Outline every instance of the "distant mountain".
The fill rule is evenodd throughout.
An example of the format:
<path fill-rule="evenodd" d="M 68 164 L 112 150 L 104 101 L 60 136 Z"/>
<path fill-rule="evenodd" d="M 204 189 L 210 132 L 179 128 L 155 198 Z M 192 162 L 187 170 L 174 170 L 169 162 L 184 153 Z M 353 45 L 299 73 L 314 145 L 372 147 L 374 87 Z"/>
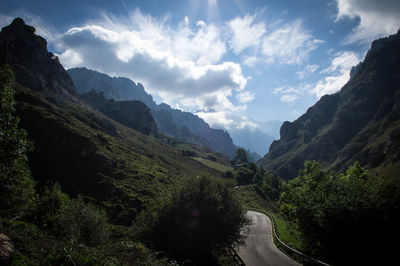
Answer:
<path fill-rule="evenodd" d="M 251 120 L 251 122 L 255 123 L 261 131 L 273 138 L 275 140 L 279 139 L 280 135 L 279 136 L 280 128 L 284 122 L 279 120 L 267 121 L 261 121 Z"/>
<path fill-rule="evenodd" d="M 353 69 L 351 78 L 345 86 L 336 94 L 323 96 L 316 104 L 308 109 L 306 113 L 293 122 L 284 122 L 280 130 L 280 140 L 273 142 L 267 155 L 261 160 L 260 165 L 284 178 L 289 179 L 296 177 L 305 160 L 316 160 L 322 162 L 324 166 L 338 172 L 344 171 L 348 166 L 356 161 L 378 174 L 385 175 L 391 175 L 400 173 L 400 33 L 389 37 L 374 41 L 363 62 Z"/>
<path fill-rule="evenodd" d="M 268 152 L 270 144 L 274 141 L 274 138 L 257 128 L 253 130 L 249 128 L 244 128 L 242 129 L 235 129 L 229 130 L 230 135 L 231 135 L 235 145 L 243 147 L 262 156 Z"/>
<path fill-rule="evenodd" d="M 214 151 L 221 153 L 231 158 L 233 157 L 237 148 L 233 143 L 231 138 L 228 132 L 222 130 L 210 128 L 208 124 L 201 118 L 191 113 L 178 110 L 172 108 L 166 104 L 157 105 L 153 100 L 152 96 L 146 93 L 143 86 L 139 83 L 138 84 L 126 78 L 116 77 L 111 77 L 102 73 L 84 68 L 73 68 L 68 71 L 80 93 L 85 93 L 93 89 L 98 92 L 102 92 L 106 98 L 118 101 L 125 100 L 135 100 L 142 101 L 150 108 L 158 128 L 160 132 L 174 137 L 178 139 L 189 143 L 201 145 L 208 147 Z"/>
<path fill-rule="evenodd" d="M 28 154 L 30 168 L 39 188 L 55 182 L 60 183 L 62 190 L 72 196 L 81 195 L 88 200 L 94 201 L 103 207 L 114 224 L 131 225 L 133 219 L 145 206 L 147 202 L 169 187 L 174 185 L 189 177 L 195 176 L 203 172 L 216 176 L 222 173 L 186 156 L 182 155 L 182 151 L 177 148 L 166 138 L 161 139 L 142 134 L 115 121 L 95 110 L 82 100 L 70 77 L 54 55 L 48 52 L 46 40 L 36 35 L 33 27 L 26 25 L 22 19 L 17 18 L 8 26 L 3 28 L 0 33 L 0 65 L 8 63 L 16 76 L 15 88 L 16 108 L 22 126 L 27 132 L 28 138 L 33 141 L 35 149 Z M 122 105 L 127 105 L 128 113 L 123 113 L 128 122 L 136 123 L 135 117 L 144 118 L 147 124 L 150 120 L 143 103 L 121 102 L 115 105 L 102 99 L 104 105 L 117 109 Z"/>

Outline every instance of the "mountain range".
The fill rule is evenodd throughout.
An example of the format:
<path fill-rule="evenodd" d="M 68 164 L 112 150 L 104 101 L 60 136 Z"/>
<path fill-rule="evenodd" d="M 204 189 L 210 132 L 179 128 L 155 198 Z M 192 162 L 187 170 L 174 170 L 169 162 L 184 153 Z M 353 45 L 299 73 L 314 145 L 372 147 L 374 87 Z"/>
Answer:
<path fill-rule="evenodd" d="M 203 119 L 189 112 L 185 112 L 175 109 L 164 103 L 157 105 L 150 94 L 148 94 L 142 84 L 123 77 L 111 77 L 106 74 L 84 68 L 73 68 L 68 71 L 79 93 L 83 94 L 93 90 L 102 94 L 108 99 L 113 99 L 116 101 L 128 101 L 135 100 L 144 102 L 150 108 L 159 130 L 164 133 L 186 142 L 206 146 L 231 158 L 233 157 L 238 145 L 258 154 L 263 155 L 268 151 L 269 146 L 275 138 L 269 135 L 276 135 L 277 129 L 280 125 L 280 121 L 272 122 L 257 122 L 256 124 L 262 124 L 264 131 L 257 128 L 255 130 L 247 128 L 227 130 L 215 129 L 211 128 Z M 258 159 L 256 154 L 252 156 Z"/>
<path fill-rule="evenodd" d="M 363 62 L 351 70 L 351 77 L 345 86 L 337 93 L 323 96 L 316 104 L 308 109 L 306 113 L 293 122 L 284 122 L 280 130 L 280 139 L 272 143 L 269 151 L 258 164 L 286 179 L 292 179 L 296 176 L 306 160 L 316 160 L 322 163 L 325 167 L 337 172 L 342 172 L 350 165 L 357 161 L 363 166 L 380 175 L 397 175 L 400 170 L 400 32 L 394 35 L 374 41 Z"/>
<path fill-rule="evenodd" d="M 90 105 L 80 96 L 70 76 L 60 63 L 55 55 L 47 51 L 47 40 L 35 34 L 35 28 L 28 26 L 22 19 L 17 18 L 8 26 L 4 27 L 0 33 L 0 64 L 9 64 L 15 75 L 15 89 L 16 109 L 21 127 L 26 130 L 29 140 L 33 142 L 35 149 L 28 154 L 30 168 L 38 188 L 58 182 L 64 191 L 73 196 L 80 195 L 88 200 L 96 202 L 105 209 L 114 224 L 130 225 L 135 216 L 143 209 L 147 202 L 159 193 L 189 177 L 204 173 L 214 176 L 221 176 L 222 172 L 209 167 L 202 163 L 205 159 L 196 160 L 182 152 L 191 148 L 198 154 L 210 155 L 211 151 L 196 146 L 178 142 L 172 138 L 156 136 L 150 132 L 157 130 L 156 124 L 149 109 L 141 102 L 111 102 L 101 95 L 91 95 L 95 97 L 103 97 L 100 102 L 110 113 L 104 114 Z M 213 154 L 214 163 L 222 162 L 229 165 L 229 160 L 217 154 Z M 126 113 L 115 114 L 121 107 Z"/>

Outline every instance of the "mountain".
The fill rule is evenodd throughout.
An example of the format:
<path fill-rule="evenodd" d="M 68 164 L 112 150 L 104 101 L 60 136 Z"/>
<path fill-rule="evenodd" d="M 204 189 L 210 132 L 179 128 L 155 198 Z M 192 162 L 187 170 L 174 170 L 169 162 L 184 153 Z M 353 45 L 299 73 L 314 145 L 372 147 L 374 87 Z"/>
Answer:
<path fill-rule="evenodd" d="M 217 177 L 221 172 L 208 167 L 199 161 L 183 155 L 176 142 L 167 138 L 159 138 L 145 135 L 111 119 L 87 104 L 80 96 L 71 78 L 53 54 L 48 52 L 46 40 L 36 35 L 33 27 L 26 25 L 22 19 L 17 18 L 8 26 L 3 28 L 0 33 L 0 64 L 8 63 L 16 75 L 15 89 L 16 109 L 22 127 L 27 131 L 28 137 L 34 144 L 35 148 L 28 156 L 30 168 L 39 188 L 57 181 L 70 196 L 82 195 L 85 199 L 96 202 L 103 207 L 114 224 L 131 225 L 132 221 L 150 200 L 163 191 L 187 178 L 207 173 Z M 129 117 L 149 115 L 142 103 L 123 102 L 117 104 L 128 105 Z M 112 107 L 120 108 L 103 99 L 103 103 Z"/>
<path fill-rule="evenodd" d="M 267 155 L 258 163 L 267 169 L 287 179 L 294 178 L 306 160 L 318 160 L 326 167 L 338 172 L 344 171 L 350 164 L 357 161 L 363 166 L 380 175 L 387 175 L 398 174 L 400 170 L 400 33 L 389 37 L 374 41 L 363 62 L 353 69 L 351 78 L 345 86 L 336 94 L 323 96 L 316 104 L 308 109 L 306 113 L 293 122 L 284 122 L 280 130 L 280 140 L 273 142 Z"/>
<path fill-rule="evenodd" d="M 214 151 L 225 155 L 232 158 L 237 148 L 233 143 L 231 138 L 228 132 L 222 130 L 210 128 L 208 124 L 203 119 L 191 113 L 178 110 L 172 108 L 168 105 L 163 103 L 158 105 L 154 102 L 152 96 L 146 93 L 142 84 L 134 82 L 126 78 L 118 77 L 111 77 L 105 74 L 93 70 L 89 70 L 85 68 L 71 68 L 68 72 L 77 88 L 79 93 L 87 93 L 92 89 L 98 92 L 102 92 L 107 99 L 113 99 L 117 101 L 126 101 L 135 100 L 144 102 L 150 108 L 158 128 L 160 132 L 171 136 L 183 141 L 194 144 L 201 145 L 208 147 Z"/>
<path fill-rule="evenodd" d="M 109 100 L 105 97 L 103 93 L 99 93 L 92 90 L 91 91 L 83 94 L 81 94 L 81 98 L 93 107 L 99 110 L 107 116 L 120 123 L 138 131 L 144 134 L 149 135 L 150 133 L 157 134 L 158 132 L 157 126 L 149 108 L 141 101 L 119 101 Z"/>
<path fill-rule="evenodd" d="M 94 89 L 95 91 L 103 93 L 106 98 L 120 101 L 127 100 L 125 101 L 136 100 L 145 103 L 149 108 L 153 109 L 157 106 L 152 97 L 152 96 L 146 93 L 142 84 L 137 82 L 137 84 L 129 79 L 121 77 L 111 77 L 102 73 L 84 68 L 74 68 L 66 70 L 72 78 L 75 86 L 80 94 L 87 93 Z"/>
<path fill-rule="evenodd" d="M 246 128 L 241 129 L 233 129 L 229 131 L 235 144 L 239 146 L 244 147 L 247 149 L 260 155 L 265 155 L 268 151 L 270 144 L 273 142 L 274 138 L 260 130 L 259 128 L 254 129 Z"/>

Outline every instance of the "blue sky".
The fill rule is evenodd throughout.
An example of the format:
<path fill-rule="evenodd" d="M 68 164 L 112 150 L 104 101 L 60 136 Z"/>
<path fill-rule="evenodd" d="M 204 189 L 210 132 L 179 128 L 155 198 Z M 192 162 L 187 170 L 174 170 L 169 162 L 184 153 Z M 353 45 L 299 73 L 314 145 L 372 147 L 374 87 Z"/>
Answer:
<path fill-rule="evenodd" d="M 196 113 L 214 127 L 229 129 L 246 127 L 257 128 L 257 121 L 282 120 L 294 120 L 316 102 L 322 95 L 337 92 L 348 81 L 350 69 L 364 58 L 372 40 L 395 33 L 400 27 L 400 0 L 282 0 L 278 1 L 212 0 L 153 1 L 103 0 L 58 1 L 2 0 L 0 12 L 0 26 L 6 26 L 16 15 L 37 28 L 37 33 L 48 39 L 48 48 L 59 56 L 61 62 L 66 68 L 82 66 L 116 76 L 125 76 L 137 82 L 141 82 L 158 103 L 165 102 L 176 108 Z"/>

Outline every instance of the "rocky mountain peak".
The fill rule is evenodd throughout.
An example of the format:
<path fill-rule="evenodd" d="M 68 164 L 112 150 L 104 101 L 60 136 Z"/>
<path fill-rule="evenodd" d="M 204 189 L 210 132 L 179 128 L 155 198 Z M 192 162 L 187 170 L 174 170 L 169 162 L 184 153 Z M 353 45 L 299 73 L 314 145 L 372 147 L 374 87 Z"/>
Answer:
<path fill-rule="evenodd" d="M 47 50 L 47 43 L 45 39 L 35 34 L 35 28 L 25 24 L 22 18 L 16 18 L 10 25 L 3 28 L 0 33 L 0 64 L 9 64 L 13 70 L 20 84 L 35 90 L 41 91 L 47 94 L 62 94 L 70 98 L 74 98 L 78 95 L 71 79 L 60 63 L 57 56 Z"/>

